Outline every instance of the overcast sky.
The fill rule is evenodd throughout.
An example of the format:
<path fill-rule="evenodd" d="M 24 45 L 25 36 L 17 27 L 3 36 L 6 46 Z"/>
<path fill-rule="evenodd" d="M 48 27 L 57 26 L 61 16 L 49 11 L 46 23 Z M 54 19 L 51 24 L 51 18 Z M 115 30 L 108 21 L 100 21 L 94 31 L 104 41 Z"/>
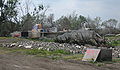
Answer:
<path fill-rule="evenodd" d="M 55 19 L 57 19 L 63 15 L 67 15 L 71 14 L 75 11 L 77 14 L 82 15 L 87 17 L 89 16 L 93 18 L 97 17 L 98 16 L 102 18 L 104 20 L 111 18 L 114 18 L 120 21 L 120 0 L 32 0 L 36 3 L 43 3 L 44 5 L 48 5 L 50 6 L 50 10 L 46 13 L 54 13 L 55 15 Z"/>

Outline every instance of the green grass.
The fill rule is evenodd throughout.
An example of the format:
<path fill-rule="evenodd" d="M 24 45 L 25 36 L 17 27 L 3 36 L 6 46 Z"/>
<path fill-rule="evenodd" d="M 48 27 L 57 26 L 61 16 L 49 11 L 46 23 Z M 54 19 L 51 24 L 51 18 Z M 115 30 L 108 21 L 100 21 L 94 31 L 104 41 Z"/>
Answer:
<path fill-rule="evenodd" d="M 29 55 L 35 55 L 39 54 L 48 55 L 46 54 L 54 55 L 52 54 L 57 55 L 62 54 L 67 55 L 71 54 L 70 53 L 66 51 L 62 50 L 60 50 L 50 51 L 44 50 L 40 49 L 42 50 L 34 49 L 26 49 L 14 48 L 10 48 L 0 47 L 0 50 L 8 51 L 13 52 L 23 52 Z"/>
<path fill-rule="evenodd" d="M 12 39 L 13 40 L 12 43 L 15 43 L 22 40 L 27 40 L 25 38 L 21 38 L 13 37 L 0 37 L 0 41 L 1 40 L 7 39 L 6 40 Z"/>
<path fill-rule="evenodd" d="M 14 53 L 17 53 L 25 55 L 33 55 L 37 57 L 46 57 L 54 60 L 61 59 L 67 60 L 71 59 L 76 60 L 80 60 L 84 57 L 83 56 L 82 54 L 72 54 L 68 52 L 63 50 L 59 50 L 51 51 L 44 50 L 40 49 L 42 50 L 34 49 L 27 49 L 13 48 L 8 48 L 0 47 L 0 54 Z M 2 52 L 1 53 L 1 51 L 2 51 Z"/>
<path fill-rule="evenodd" d="M 120 38 L 120 36 L 107 36 L 104 38 L 111 40 L 117 39 Z"/>
<path fill-rule="evenodd" d="M 116 38 L 120 38 L 120 36 L 106 36 L 106 38 L 111 38 L 112 39 Z"/>
<path fill-rule="evenodd" d="M 0 54 L 16 53 L 18 54 L 27 55 L 33 55 L 37 57 L 40 57 L 49 58 L 53 60 L 60 60 L 58 59 L 67 60 L 74 60 L 81 61 L 84 55 L 82 54 L 72 54 L 63 50 L 49 51 L 45 50 L 31 49 L 27 49 L 13 48 L 8 48 L 0 47 Z M 115 58 L 111 61 L 107 61 L 97 62 L 90 62 L 90 63 L 95 65 L 96 66 L 100 67 L 105 65 L 106 64 L 120 63 L 120 58 Z"/>
<path fill-rule="evenodd" d="M 120 41 L 112 41 L 110 44 L 113 46 L 120 46 Z"/>
<path fill-rule="evenodd" d="M 120 46 L 120 41 L 114 41 L 116 40 L 109 42 L 108 41 L 108 45 L 115 46 Z"/>
<path fill-rule="evenodd" d="M 47 42 L 54 42 L 54 40 L 52 39 L 45 38 L 41 39 L 27 39 L 29 40 L 36 41 Z"/>
<path fill-rule="evenodd" d="M 107 45 L 116 46 L 120 46 L 120 41 L 116 39 L 120 39 L 120 36 L 113 36 L 111 37 L 107 37 L 105 38 L 112 41 L 107 43 L 109 44 Z"/>
<path fill-rule="evenodd" d="M 47 42 L 55 42 L 53 41 L 55 40 L 51 39 L 43 38 L 45 39 L 41 39 L 40 41 Z"/>
<path fill-rule="evenodd" d="M 0 37 L 0 39 L 19 39 L 21 38 L 13 37 Z"/>
<path fill-rule="evenodd" d="M 0 39 L 13 39 L 13 37 L 0 37 Z"/>
<path fill-rule="evenodd" d="M 105 38 L 113 39 L 118 38 L 120 38 L 120 36 L 106 36 Z"/>
<path fill-rule="evenodd" d="M 96 63 L 95 65 L 99 67 L 104 66 L 106 64 L 104 63 Z"/>
<path fill-rule="evenodd" d="M 120 63 L 120 58 L 116 58 L 111 61 L 115 62 Z"/>
<path fill-rule="evenodd" d="M 68 52 L 63 50 L 59 50 L 51 51 L 44 50 L 40 49 L 42 50 L 34 49 L 27 49 L 13 48 L 8 48 L 0 47 L 0 54 L 14 53 L 16 53 L 16 52 L 21 54 L 28 55 L 34 55 L 38 57 L 42 57 L 40 56 L 45 57 L 50 57 L 51 59 L 55 59 L 62 58 L 60 57 L 64 55 L 68 55 L 72 54 Z"/>

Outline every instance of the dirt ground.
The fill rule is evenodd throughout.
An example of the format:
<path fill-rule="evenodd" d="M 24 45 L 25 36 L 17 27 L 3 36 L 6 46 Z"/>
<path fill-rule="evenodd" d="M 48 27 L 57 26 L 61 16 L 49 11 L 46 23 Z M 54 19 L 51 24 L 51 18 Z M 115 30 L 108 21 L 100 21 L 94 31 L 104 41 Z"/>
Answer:
<path fill-rule="evenodd" d="M 66 60 L 68 61 L 62 60 L 53 60 L 46 58 L 41 57 L 37 57 L 30 55 L 22 55 L 18 53 L 9 53 L 7 54 L 0 54 L 0 70 L 120 70 L 120 65 L 119 63 L 111 64 L 107 64 L 104 66 L 99 67 L 91 63 L 88 63 L 80 61 L 68 60 L 70 61 Z"/>

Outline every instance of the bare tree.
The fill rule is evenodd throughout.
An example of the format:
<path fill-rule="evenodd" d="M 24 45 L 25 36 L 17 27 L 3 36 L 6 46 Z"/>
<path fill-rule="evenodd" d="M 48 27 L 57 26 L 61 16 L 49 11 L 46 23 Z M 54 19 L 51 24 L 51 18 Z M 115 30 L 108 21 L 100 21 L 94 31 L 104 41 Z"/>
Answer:
<path fill-rule="evenodd" d="M 21 6 L 19 8 L 22 14 L 21 17 L 22 15 L 21 20 L 21 30 L 24 31 L 32 30 L 32 27 L 34 24 L 38 24 L 42 22 L 42 14 L 41 10 L 42 12 L 44 8 L 43 5 L 39 4 L 41 5 L 35 5 L 34 2 L 33 4 L 31 0 L 26 0 L 25 3 L 25 5 L 21 4 Z M 33 5 L 32 9 L 31 6 L 31 5 Z M 33 7 L 34 7 L 34 8 L 33 9 Z"/>
<path fill-rule="evenodd" d="M 118 21 L 115 19 L 110 19 L 108 20 L 103 22 L 103 23 L 101 24 L 107 28 L 116 28 L 117 26 Z"/>

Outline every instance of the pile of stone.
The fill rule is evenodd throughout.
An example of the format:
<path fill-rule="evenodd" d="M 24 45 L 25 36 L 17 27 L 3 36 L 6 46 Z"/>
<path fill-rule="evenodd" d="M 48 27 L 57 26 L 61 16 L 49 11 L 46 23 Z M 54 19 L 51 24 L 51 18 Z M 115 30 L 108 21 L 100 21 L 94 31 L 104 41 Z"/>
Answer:
<path fill-rule="evenodd" d="M 114 48 L 112 47 L 109 48 L 112 49 L 112 53 L 113 57 L 120 58 L 120 46 L 117 46 L 115 47 Z"/>
<path fill-rule="evenodd" d="M 81 46 L 76 44 L 61 43 L 49 42 L 45 42 L 35 41 L 25 40 L 27 39 L 23 40 L 8 40 L 10 41 L 3 39 L 5 40 L 0 40 L 1 41 L 0 44 L 1 47 L 15 48 L 19 48 L 34 49 L 38 49 L 38 50 L 42 49 L 50 51 L 60 50 L 64 50 L 70 52 L 74 54 L 80 53 L 84 54 L 88 47 L 89 48 L 93 48 L 106 49 L 104 48 L 108 49 L 112 49 L 113 51 L 112 55 L 114 56 L 112 57 L 119 57 L 120 59 L 120 46 L 116 47 L 109 47 L 111 48 L 104 47 L 100 47 L 92 46 L 88 44 L 84 46 L 82 44 Z M 4 42 L 7 41 L 9 42 Z"/>
<path fill-rule="evenodd" d="M 1 43 L 0 45 L 4 47 L 13 48 L 20 48 L 33 49 L 42 49 L 50 51 L 59 50 L 64 50 L 75 54 L 76 53 L 83 53 L 84 55 L 86 48 L 85 46 L 80 46 L 76 44 L 72 44 L 62 43 L 63 44 L 52 42 L 46 42 L 32 41 L 26 40 L 24 41 L 19 41 L 15 43 Z"/>

